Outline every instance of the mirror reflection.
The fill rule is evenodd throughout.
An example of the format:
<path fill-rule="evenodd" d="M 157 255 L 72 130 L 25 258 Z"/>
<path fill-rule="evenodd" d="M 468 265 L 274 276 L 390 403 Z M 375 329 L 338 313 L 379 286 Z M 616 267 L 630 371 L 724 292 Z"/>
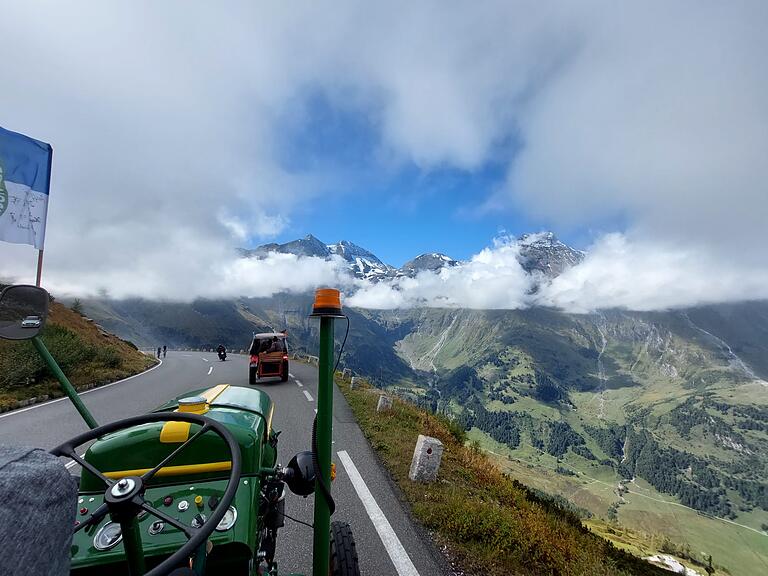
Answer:
<path fill-rule="evenodd" d="M 48 293 L 40 287 L 22 285 L 7 287 L 0 295 L 0 338 L 14 340 L 30 339 L 37 335 L 43 328 L 47 314 L 48 306 Z"/>

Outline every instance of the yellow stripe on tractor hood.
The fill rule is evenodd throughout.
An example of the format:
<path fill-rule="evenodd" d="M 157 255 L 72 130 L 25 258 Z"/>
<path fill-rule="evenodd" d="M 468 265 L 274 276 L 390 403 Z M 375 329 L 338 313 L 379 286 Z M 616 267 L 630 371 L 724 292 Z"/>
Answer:
<path fill-rule="evenodd" d="M 169 421 L 164 424 L 159 437 L 160 443 L 183 443 L 189 438 L 189 434 L 191 423 L 187 422 Z M 209 405 L 231 385 L 228 384 L 220 384 L 207 390 L 199 395 L 206 401 L 198 405 L 191 405 L 182 410 L 178 408 L 175 412 L 183 412 L 199 414 L 205 414 L 209 409 Z"/>

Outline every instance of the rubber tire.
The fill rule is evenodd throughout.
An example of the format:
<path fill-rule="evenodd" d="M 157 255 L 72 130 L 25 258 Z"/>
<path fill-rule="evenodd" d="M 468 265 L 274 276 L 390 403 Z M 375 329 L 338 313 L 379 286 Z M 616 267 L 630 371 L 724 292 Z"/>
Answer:
<path fill-rule="evenodd" d="M 249 384 L 254 385 L 252 384 L 256 384 L 257 374 L 257 368 L 255 367 L 249 367 Z"/>
<path fill-rule="evenodd" d="M 283 375 L 281 377 L 281 382 L 285 382 L 288 380 L 289 376 L 289 369 L 288 362 L 284 360 L 282 368 Z"/>
<path fill-rule="evenodd" d="M 358 557 L 355 543 L 351 528 L 347 522 L 335 521 L 331 523 L 330 532 L 330 557 L 329 576 L 360 576 Z"/>

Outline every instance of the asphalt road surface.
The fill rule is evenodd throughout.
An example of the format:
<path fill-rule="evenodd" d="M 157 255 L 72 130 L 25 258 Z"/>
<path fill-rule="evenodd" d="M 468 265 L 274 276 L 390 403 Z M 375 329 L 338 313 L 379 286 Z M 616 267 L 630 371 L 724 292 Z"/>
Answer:
<path fill-rule="evenodd" d="M 386 473 L 381 467 L 353 417 L 343 395 L 334 387 L 334 432 L 333 459 L 336 464 L 337 476 L 331 488 L 337 507 L 333 519 L 349 522 L 355 536 L 362 574 L 380 576 L 436 576 L 447 572 L 444 560 L 420 529 L 415 526 Z M 100 424 L 147 412 L 173 397 L 193 389 L 224 383 L 247 386 L 247 357 L 231 354 L 226 362 L 220 362 L 215 354 L 188 352 L 171 352 L 161 365 L 135 377 L 82 394 L 83 401 Z M 274 428 L 282 431 L 279 441 L 279 459 L 283 465 L 297 452 L 310 449 L 311 429 L 316 407 L 317 387 L 317 368 L 292 361 L 289 382 L 267 381 L 255 385 L 269 394 L 275 404 Z M 50 448 L 88 429 L 68 400 L 57 400 L 0 415 L 0 442 Z M 279 531 L 277 559 L 281 573 L 297 572 L 311 574 L 312 529 L 287 519 L 286 526 Z M 302 498 L 286 491 L 286 514 L 311 524 L 313 511 L 313 497 Z"/>

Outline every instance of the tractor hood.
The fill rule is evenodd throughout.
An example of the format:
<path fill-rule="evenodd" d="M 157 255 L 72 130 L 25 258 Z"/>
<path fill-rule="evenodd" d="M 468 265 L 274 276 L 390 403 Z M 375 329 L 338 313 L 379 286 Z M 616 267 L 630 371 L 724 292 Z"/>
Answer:
<path fill-rule="evenodd" d="M 269 442 L 274 404 L 262 391 L 223 384 L 210 388 L 191 391 L 164 404 L 152 412 L 179 411 L 180 402 L 186 404 L 185 399 L 197 397 L 200 402 L 191 406 L 182 406 L 181 410 L 201 414 L 225 424 L 239 443 L 242 460 L 242 475 L 257 474 L 262 466 L 274 466 L 276 459 L 276 450 Z M 116 478 L 142 474 L 156 465 L 198 431 L 200 427 L 194 424 L 170 421 L 142 425 L 103 436 L 91 445 L 84 458 L 107 476 Z M 228 476 L 231 465 L 229 451 L 224 441 L 213 432 L 209 432 L 194 441 L 155 476 L 152 484 L 196 482 Z M 81 492 L 104 490 L 101 482 L 84 470 L 81 481 Z"/>

